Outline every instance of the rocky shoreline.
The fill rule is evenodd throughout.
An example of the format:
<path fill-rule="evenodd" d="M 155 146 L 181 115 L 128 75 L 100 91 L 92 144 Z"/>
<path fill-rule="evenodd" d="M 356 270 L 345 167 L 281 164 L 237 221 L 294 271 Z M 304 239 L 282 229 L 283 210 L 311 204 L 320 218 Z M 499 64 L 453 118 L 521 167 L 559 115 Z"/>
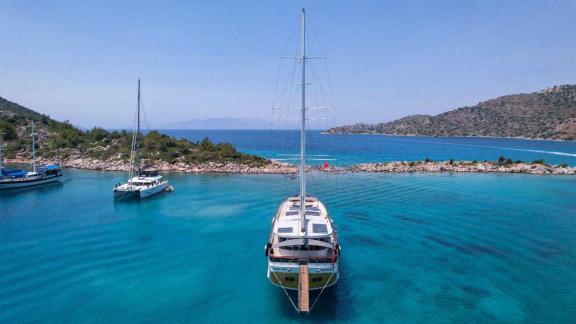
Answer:
<path fill-rule="evenodd" d="M 561 165 L 548 165 L 541 163 L 525 163 L 521 162 L 507 163 L 501 163 L 486 161 L 479 162 L 473 161 L 451 161 L 433 162 L 417 161 L 413 162 L 403 161 L 394 161 L 396 162 L 378 163 L 365 163 L 356 165 L 347 169 L 351 172 L 365 172 L 406 173 L 417 172 L 438 173 L 443 172 L 466 173 L 516 173 L 542 175 L 576 175 L 576 167 L 572 167 Z"/>
<path fill-rule="evenodd" d="M 298 172 L 298 167 L 289 164 L 272 161 L 260 166 L 252 166 L 234 162 L 220 163 L 216 162 L 192 163 L 178 162 L 173 164 L 162 161 L 158 161 L 147 165 L 147 167 L 166 172 L 195 173 L 219 173 L 242 174 L 290 174 Z M 63 167 L 87 170 L 114 171 L 129 172 L 130 164 L 121 160 L 115 159 L 103 160 L 76 157 L 72 157 L 64 160 L 37 158 L 37 164 L 57 164 Z M 29 164 L 30 158 L 16 158 L 14 159 L 6 159 L 5 163 L 22 164 Z"/>
<path fill-rule="evenodd" d="M 549 165 L 542 163 L 525 163 L 521 162 L 507 163 L 502 163 L 487 161 L 452 161 L 398 161 L 379 163 L 363 163 L 351 166 L 340 166 L 332 167 L 312 166 L 308 167 L 307 171 L 318 171 L 330 173 L 416 173 L 444 173 L 448 172 L 457 173 L 513 173 L 543 175 L 576 175 L 576 168 L 564 165 Z M 291 164 L 274 161 L 258 166 L 251 166 L 233 162 L 224 163 L 210 162 L 195 164 L 180 162 L 171 164 L 166 162 L 154 162 L 150 167 L 166 172 L 193 173 L 251 174 L 298 174 L 298 167 Z M 128 172 L 129 164 L 120 160 L 101 160 L 72 157 L 61 161 L 52 159 L 38 158 L 37 163 L 42 164 L 58 164 L 64 167 L 88 170 L 117 171 Z M 6 159 L 6 163 L 23 164 L 29 164 L 30 158 L 17 158 L 15 159 Z"/>

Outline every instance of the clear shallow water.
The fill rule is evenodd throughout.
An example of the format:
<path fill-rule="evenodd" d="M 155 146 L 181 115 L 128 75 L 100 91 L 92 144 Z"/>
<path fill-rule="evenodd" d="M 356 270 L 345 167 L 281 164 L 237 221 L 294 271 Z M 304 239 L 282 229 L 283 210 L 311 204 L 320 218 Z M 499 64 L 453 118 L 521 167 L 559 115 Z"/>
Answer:
<path fill-rule="evenodd" d="M 333 289 L 327 290 L 310 316 L 298 316 L 293 310 L 282 291 L 267 282 L 263 248 L 275 208 L 288 193 L 297 192 L 297 182 L 284 176 L 265 176 L 169 175 L 177 190 L 141 203 L 113 203 L 110 190 L 122 174 L 68 170 L 64 184 L 0 194 L 0 323 L 203 322 L 231 321 L 282 322 L 300 320 L 347 322 L 377 321 L 396 322 L 482 322 L 575 323 L 576 316 L 576 179 L 571 177 L 507 175 L 393 174 L 313 175 L 310 181 L 311 191 L 326 203 L 339 229 L 343 251 L 341 280 Z"/>
<path fill-rule="evenodd" d="M 327 158 L 336 160 L 329 163 L 340 165 L 347 165 L 365 162 L 376 162 L 400 160 L 422 160 L 428 157 L 434 160 L 495 160 L 503 154 L 506 158 L 528 162 L 543 158 L 547 163 L 555 164 L 566 163 L 570 165 L 576 165 L 576 142 L 545 141 L 495 138 L 474 138 L 408 137 L 373 135 L 323 135 L 318 131 L 309 131 L 308 136 L 309 154 L 328 155 L 330 157 L 318 157 L 320 163 Z M 277 153 L 291 154 L 299 152 L 299 132 L 291 130 L 163 130 L 162 132 L 181 138 L 197 141 L 207 136 L 215 142 L 232 142 L 239 150 L 260 155 L 269 158 L 287 158 Z"/>

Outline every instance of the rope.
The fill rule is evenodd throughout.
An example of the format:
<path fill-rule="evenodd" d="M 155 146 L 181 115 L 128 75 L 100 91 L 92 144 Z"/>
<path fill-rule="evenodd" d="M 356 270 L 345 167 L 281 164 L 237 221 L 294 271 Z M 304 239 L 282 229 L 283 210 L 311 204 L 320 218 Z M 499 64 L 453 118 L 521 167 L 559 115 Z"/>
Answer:
<path fill-rule="evenodd" d="M 295 310 L 299 313 L 300 312 L 298 308 L 295 304 L 292 299 L 289 295 L 286 289 L 281 285 L 280 286 L 283 290 L 286 295 L 290 301 Z M 276 278 L 280 284 L 280 282 L 281 282 L 277 275 L 272 271 L 270 271 Z"/>
<path fill-rule="evenodd" d="M 310 308 L 310 313 L 316 304 L 319 298 L 327 286 L 333 276 L 335 272 L 332 272 L 331 276 L 329 278 L 324 286 L 316 298 L 314 302 Z"/>

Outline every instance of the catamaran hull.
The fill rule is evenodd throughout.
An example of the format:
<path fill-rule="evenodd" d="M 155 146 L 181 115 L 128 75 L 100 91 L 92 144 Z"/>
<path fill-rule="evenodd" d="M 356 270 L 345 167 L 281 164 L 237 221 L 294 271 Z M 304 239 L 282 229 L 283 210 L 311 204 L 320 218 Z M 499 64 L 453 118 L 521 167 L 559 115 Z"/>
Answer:
<path fill-rule="evenodd" d="M 0 190 L 9 189 L 15 189 L 29 187 L 46 184 L 48 183 L 55 182 L 59 180 L 58 178 L 62 176 L 62 174 L 58 174 L 60 175 L 55 175 L 51 176 L 43 177 L 39 179 L 34 179 L 15 181 L 0 181 Z"/>
<path fill-rule="evenodd" d="M 114 193 L 114 198 L 119 199 L 123 199 L 136 198 L 139 196 L 137 191 L 120 191 L 115 190 Z"/>
<path fill-rule="evenodd" d="M 149 188 L 139 190 L 139 198 L 143 199 L 157 194 L 166 191 L 166 190 L 168 186 L 168 182 L 165 182 Z"/>
<path fill-rule="evenodd" d="M 118 199 L 140 198 L 139 199 L 147 198 L 165 191 L 169 185 L 167 182 L 147 188 L 138 190 L 130 190 L 132 191 L 126 190 L 127 191 L 119 190 L 114 190 L 114 197 Z"/>

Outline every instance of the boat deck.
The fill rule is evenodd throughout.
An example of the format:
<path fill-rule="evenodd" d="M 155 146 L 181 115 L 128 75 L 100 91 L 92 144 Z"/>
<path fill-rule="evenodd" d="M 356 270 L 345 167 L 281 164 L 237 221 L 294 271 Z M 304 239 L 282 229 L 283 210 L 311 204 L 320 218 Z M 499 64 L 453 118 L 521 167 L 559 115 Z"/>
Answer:
<path fill-rule="evenodd" d="M 297 262 L 298 259 L 304 259 L 330 261 L 331 255 L 331 250 L 337 242 L 336 234 L 332 226 L 332 222 L 324 205 L 317 199 L 313 197 L 307 197 L 306 202 L 306 213 L 303 219 L 300 216 L 300 201 L 298 197 L 290 197 L 281 204 L 273 221 L 272 229 L 269 241 L 271 245 L 271 258 L 277 261 L 285 260 L 286 261 Z M 306 232 L 301 230 L 302 227 L 306 228 Z M 305 250 L 300 247 L 306 246 Z"/>

